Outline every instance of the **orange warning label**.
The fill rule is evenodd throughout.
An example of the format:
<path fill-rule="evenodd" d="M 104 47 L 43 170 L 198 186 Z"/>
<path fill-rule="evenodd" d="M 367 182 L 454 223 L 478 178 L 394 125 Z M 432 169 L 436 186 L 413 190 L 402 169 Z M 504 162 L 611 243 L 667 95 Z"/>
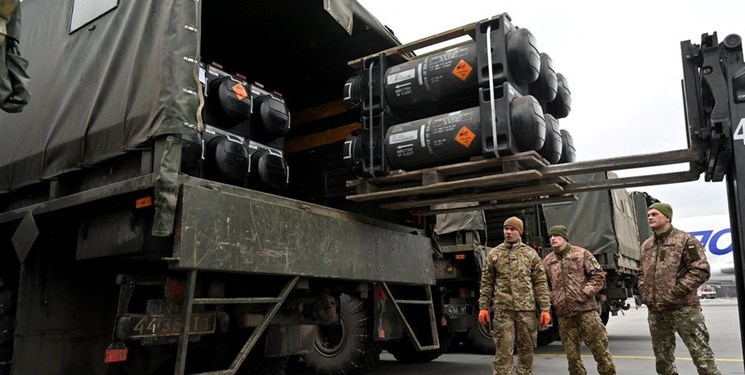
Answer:
<path fill-rule="evenodd" d="M 473 69 L 465 60 L 461 59 L 456 65 L 452 71 L 452 73 L 463 81 L 467 81 L 466 80 L 472 71 Z"/>
<path fill-rule="evenodd" d="M 463 126 L 455 137 L 455 141 L 467 148 L 471 145 L 476 136 L 477 135 L 465 126 Z"/>
<path fill-rule="evenodd" d="M 240 83 L 236 83 L 232 88 L 238 98 L 238 99 L 242 101 L 244 99 L 248 96 L 248 94 L 244 86 Z"/>

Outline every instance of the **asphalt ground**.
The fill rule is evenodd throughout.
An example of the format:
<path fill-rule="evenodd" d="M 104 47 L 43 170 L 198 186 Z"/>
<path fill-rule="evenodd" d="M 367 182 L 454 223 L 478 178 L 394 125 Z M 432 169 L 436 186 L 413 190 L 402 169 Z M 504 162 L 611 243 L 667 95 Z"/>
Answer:
<path fill-rule="evenodd" d="M 647 322 L 647 309 L 643 306 L 638 309 L 632 308 L 625 312 L 625 316 L 619 315 L 610 319 L 608 326 L 610 348 L 619 375 L 642 375 L 655 374 L 655 362 Z M 745 369 L 742 356 L 737 305 L 735 299 L 703 300 L 703 310 L 710 335 L 710 343 L 716 357 L 722 375 L 745 374 Z M 400 364 L 388 353 L 382 353 L 380 363 L 368 374 L 377 375 L 449 374 L 468 375 L 491 375 L 491 363 L 493 356 L 487 355 L 471 354 L 462 349 L 458 352 L 446 354 L 429 363 L 412 365 Z M 534 363 L 534 374 L 568 374 L 566 361 L 561 343 L 557 341 L 547 346 L 537 348 Z M 678 337 L 676 351 L 679 375 L 693 375 L 697 374 L 686 347 Z M 583 347 L 583 358 L 589 374 L 597 374 L 594 361 L 588 348 Z M 307 370 L 287 372 L 293 374 L 311 374 Z"/>

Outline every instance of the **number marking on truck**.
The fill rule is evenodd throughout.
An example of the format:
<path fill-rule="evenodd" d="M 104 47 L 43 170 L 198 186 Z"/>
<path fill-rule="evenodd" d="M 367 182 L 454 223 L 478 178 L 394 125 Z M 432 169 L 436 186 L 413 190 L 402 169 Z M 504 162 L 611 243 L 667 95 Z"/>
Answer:
<path fill-rule="evenodd" d="M 131 314 L 127 315 L 132 321 L 132 328 L 130 332 L 129 339 L 135 339 L 170 336 L 177 336 L 181 333 L 182 325 L 182 316 L 177 314 L 158 315 L 136 314 Z M 217 312 L 209 312 L 205 313 L 193 313 L 191 317 L 190 335 L 211 334 L 215 332 L 217 316 Z"/>
<path fill-rule="evenodd" d="M 745 146 L 745 118 L 742 118 L 739 123 L 735 131 L 733 136 L 734 140 L 742 140 L 742 141 Z"/>

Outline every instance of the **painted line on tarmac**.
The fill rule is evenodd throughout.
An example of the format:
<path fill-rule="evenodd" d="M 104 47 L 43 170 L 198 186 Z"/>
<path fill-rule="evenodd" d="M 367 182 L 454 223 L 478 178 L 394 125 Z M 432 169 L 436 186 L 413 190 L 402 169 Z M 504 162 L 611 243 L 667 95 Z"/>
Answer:
<path fill-rule="evenodd" d="M 612 355 L 613 359 L 630 359 L 653 360 L 657 359 L 653 356 L 649 356 L 620 355 Z M 737 362 L 742 363 L 744 359 L 730 358 L 715 358 L 715 361 L 720 362 Z M 564 357 L 564 354 L 534 354 L 534 357 L 549 358 Z M 676 360 L 692 361 L 692 358 L 688 357 L 676 357 Z M 585 354 L 580 357 L 587 358 L 593 358 L 592 355 Z"/>

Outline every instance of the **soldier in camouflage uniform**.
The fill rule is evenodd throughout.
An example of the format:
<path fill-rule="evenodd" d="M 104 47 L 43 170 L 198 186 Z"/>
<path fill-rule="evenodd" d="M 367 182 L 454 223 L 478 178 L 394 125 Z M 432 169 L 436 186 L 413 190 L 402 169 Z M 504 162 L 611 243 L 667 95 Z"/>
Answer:
<path fill-rule="evenodd" d="M 512 374 L 512 368 L 514 347 L 517 346 L 518 356 L 517 375 L 532 374 L 533 355 L 537 339 L 538 321 L 535 310 L 540 309 L 540 325 L 547 326 L 550 322 L 550 307 L 548 287 L 541 259 L 535 250 L 522 242 L 520 237 L 523 230 L 523 222 L 514 216 L 505 221 L 504 230 L 505 242 L 490 250 L 486 257 L 481 280 L 479 322 L 484 325 L 488 324 L 490 306 L 494 312 L 492 333 L 496 347 L 495 359 L 493 363 L 493 375 Z"/>
<path fill-rule="evenodd" d="M 643 302 L 648 306 L 648 320 L 656 361 L 657 374 L 666 375 L 678 374 L 674 361 L 675 331 L 680 336 L 687 347 L 699 374 L 704 375 L 720 375 L 709 344 L 709 335 L 695 290 L 710 277 L 710 269 L 700 242 L 686 232 L 674 228 L 671 224 L 673 210 L 669 204 L 655 203 L 648 208 L 648 223 L 655 233 L 642 244 L 639 277 L 639 288 Z"/>
<path fill-rule="evenodd" d="M 595 297 L 598 292 L 603 288 L 605 280 L 604 272 L 595 258 L 589 251 L 581 247 L 571 245 L 568 241 L 568 229 L 561 225 L 555 225 L 549 229 L 550 240 L 553 252 L 544 258 L 543 263 L 551 290 L 551 302 L 555 312 L 559 319 L 559 333 L 567 356 L 569 373 L 573 375 L 586 375 L 587 371 L 582 363 L 580 346 L 582 340 L 589 347 L 597 363 L 597 370 L 600 375 L 616 375 L 616 370 L 608 346 L 608 339 L 605 327 L 601 322 Z"/>

